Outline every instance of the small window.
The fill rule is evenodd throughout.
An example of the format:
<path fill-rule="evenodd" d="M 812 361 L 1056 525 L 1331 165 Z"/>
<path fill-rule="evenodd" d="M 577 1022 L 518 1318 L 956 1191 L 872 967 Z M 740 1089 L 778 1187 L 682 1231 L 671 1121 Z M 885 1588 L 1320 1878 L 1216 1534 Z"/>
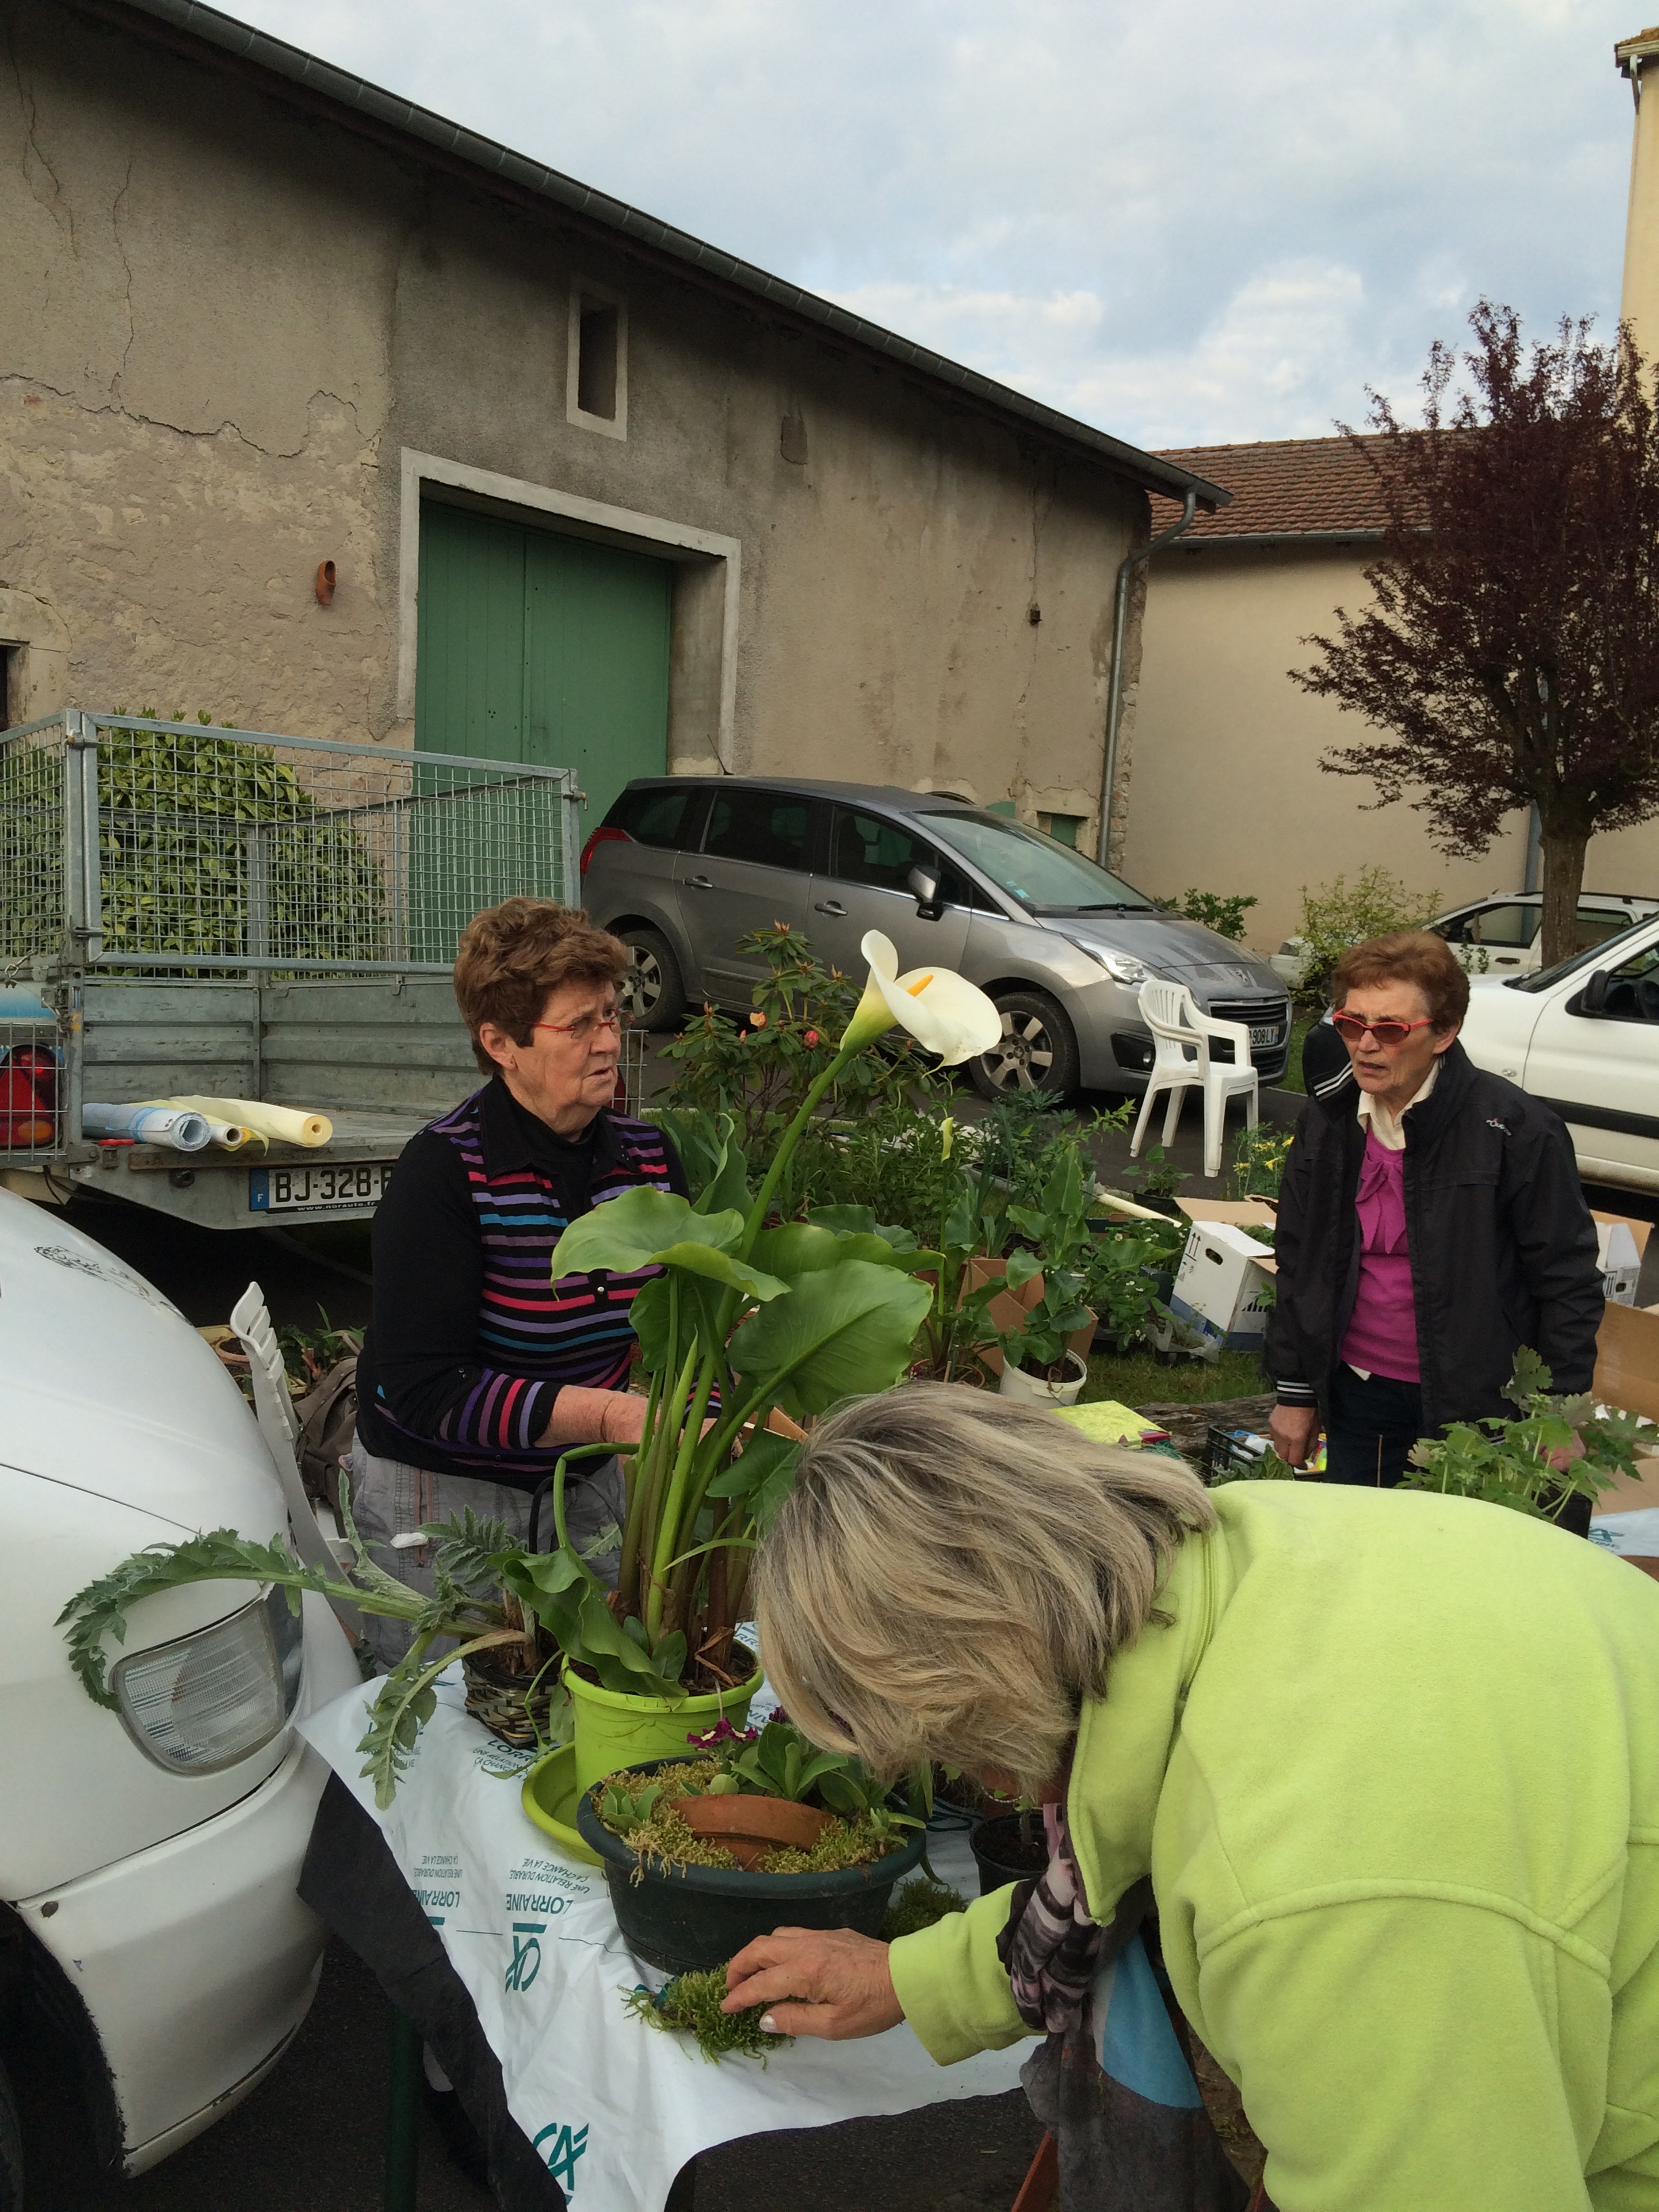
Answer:
<path fill-rule="evenodd" d="M 1612 971 L 1612 979 L 1602 1009 L 1604 1018 L 1659 1025 L 1659 945 L 1650 945 Z"/>
<path fill-rule="evenodd" d="M 689 786 L 683 789 L 649 788 L 623 794 L 613 810 L 611 819 L 638 843 L 663 849 L 681 850 L 695 845 L 707 792 L 702 787 Z"/>
<path fill-rule="evenodd" d="M 1572 949 L 1582 952 L 1606 941 L 1632 926 L 1632 915 L 1604 908 L 1579 907 L 1577 913 Z"/>
<path fill-rule="evenodd" d="M 806 868 L 810 803 L 806 799 L 750 788 L 715 793 L 703 850 L 710 855 L 799 872 Z"/>
<path fill-rule="evenodd" d="M 22 650 L 16 646 L 0 644 L 0 731 L 20 726 L 25 719 L 22 706 Z"/>
<path fill-rule="evenodd" d="M 572 290 L 569 321 L 567 416 L 573 423 L 621 439 L 627 435 L 627 308 L 618 295 L 599 288 L 578 283 Z"/>
<path fill-rule="evenodd" d="M 1087 817 L 1075 815 L 1046 812 L 1039 812 L 1037 819 L 1039 828 L 1059 842 L 1073 850 L 1078 849 L 1079 836 Z"/>

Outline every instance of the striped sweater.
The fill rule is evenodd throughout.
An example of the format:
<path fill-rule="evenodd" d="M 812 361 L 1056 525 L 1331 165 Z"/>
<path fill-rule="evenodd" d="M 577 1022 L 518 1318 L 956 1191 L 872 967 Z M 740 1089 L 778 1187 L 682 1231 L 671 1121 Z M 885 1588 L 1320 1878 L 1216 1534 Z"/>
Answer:
<path fill-rule="evenodd" d="M 642 1183 L 684 1194 L 684 1178 L 672 1144 L 653 1126 L 602 1110 L 580 1143 L 563 1142 L 519 1106 L 495 1079 L 416 1135 L 400 1158 L 373 1224 L 374 1307 L 358 1371 L 358 1434 L 370 1453 L 443 1473 L 479 1476 L 526 1489 L 552 1470 L 550 1455 L 537 1447 L 561 1387 L 623 1388 L 635 1346 L 629 1310 L 636 1291 L 655 1272 L 551 1278 L 551 1253 L 568 1223 L 625 1189 Z"/>

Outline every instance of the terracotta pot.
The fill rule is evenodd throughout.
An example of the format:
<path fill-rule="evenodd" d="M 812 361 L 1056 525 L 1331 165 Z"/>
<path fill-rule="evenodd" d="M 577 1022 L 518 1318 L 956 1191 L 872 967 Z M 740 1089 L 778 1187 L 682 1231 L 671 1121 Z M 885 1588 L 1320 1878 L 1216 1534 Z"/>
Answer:
<path fill-rule="evenodd" d="M 820 1810 L 783 1799 L 742 1794 L 683 1796 L 675 1807 L 694 1832 L 707 1842 L 728 1849 L 741 1869 L 754 1871 L 766 1854 L 780 1847 L 810 1850 L 818 1840 L 830 1816 Z"/>

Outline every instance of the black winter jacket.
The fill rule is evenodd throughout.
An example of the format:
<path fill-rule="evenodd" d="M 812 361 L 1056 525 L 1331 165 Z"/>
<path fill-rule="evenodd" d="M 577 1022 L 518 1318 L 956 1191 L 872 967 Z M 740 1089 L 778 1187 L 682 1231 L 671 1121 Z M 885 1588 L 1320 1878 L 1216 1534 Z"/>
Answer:
<path fill-rule="evenodd" d="M 1443 1054 L 1433 1091 L 1405 1115 L 1404 1198 L 1415 1302 L 1425 1433 L 1449 1422 L 1515 1413 L 1503 1395 L 1518 1346 L 1534 1347 L 1550 1368 L 1556 1392 L 1578 1392 L 1590 1387 L 1603 1303 L 1595 1227 L 1583 1195 L 1571 1142 L 1559 1116 L 1506 1080 L 1478 1069 L 1456 1042 Z M 1355 1302 L 1360 1255 L 1355 1199 L 1366 1139 L 1352 1079 L 1310 1099 L 1299 1119 L 1283 1180 L 1275 1239 L 1277 1301 L 1267 1334 L 1265 1363 L 1281 1403 L 1327 1405 L 1328 1385 Z"/>

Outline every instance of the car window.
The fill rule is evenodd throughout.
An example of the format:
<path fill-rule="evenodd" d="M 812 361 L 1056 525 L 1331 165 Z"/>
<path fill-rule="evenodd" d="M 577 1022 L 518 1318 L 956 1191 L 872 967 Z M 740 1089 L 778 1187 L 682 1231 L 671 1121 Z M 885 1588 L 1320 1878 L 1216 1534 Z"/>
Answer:
<path fill-rule="evenodd" d="M 714 793 L 703 849 L 709 855 L 803 872 L 807 865 L 807 837 L 811 802 L 805 797 L 747 787 Z"/>
<path fill-rule="evenodd" d="M 1483 908 L 1467 916 L 1463 940 L 1473 945 L 1514 949 L 1529 946 L 1540 925 L 1541 908 L 1536 905 L 1517 902 Z"/>
<path fill-rule="evenodd" d="M 934 867 L 934 851 L 903 829 L 883 817 L 842 806 L 836 807 L 831 829 L 829 873 L 842 882 L 906 891 L 909 870 L 919 865 Z"/>
<path fill-rule="evenodd" d="M 1629 914 L 1581 906 L 1577 912 L 1574 933 L 1575 950 L 1581 951 L 1599 945 L 1632 925 Z"/>
<path fill-rule="evenodd" d="M 923 814 L 931 833 L 988 876 L 998 886 L 1034 913 L 1130 910 L 1153 911 L 1153 902 L 1082 854 L 1012 820 L 983 813 Z"/>
<path fill-rule="evenodd" d="M 684 849 L 694 844 L 707 793 L 705 787 L 689 785 L 681 790 L 657 787 L 624 793 L 615 805 L 609 821 L 625 830 L 635 842 L 666 849 Z"/>
<path fill-rule="evenodd" d="M 1456 944 L 1467 941 L 1466 932 L 1474 915 L 1467 909 L 1426 926 L 1434 933 L 1441 936 L 1448 942 Z"/>
<path fill-rule="evenodd" d="M 1649 945 L 1612 970 L 1608 990 L 1601 1011 L 1606 1018 L 1641 1023 L 1659 1026 L 1659 944 Z"/>

